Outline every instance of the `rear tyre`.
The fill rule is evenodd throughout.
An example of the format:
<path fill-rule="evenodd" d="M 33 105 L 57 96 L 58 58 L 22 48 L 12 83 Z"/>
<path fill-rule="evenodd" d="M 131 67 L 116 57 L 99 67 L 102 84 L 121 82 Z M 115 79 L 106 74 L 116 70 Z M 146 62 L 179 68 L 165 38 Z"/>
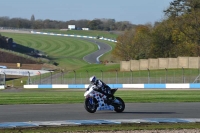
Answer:
<path fill-rule="evenodd" d="M 84 107 L 89 113 L 93 113 L 96 112 L 97 108 L 97 103 L 96 99 L 87 98 L 85 99 L 85 103 Z M 92 103 L 91 101 L 92 99 Z"/>
<path fill-rule="evenodd" d="M 114 103 L 114 107 L 115 109 L 114 110 L 118 113 L 119 113 L 123 112 L 125 108 L 125 104 L 123 100 L 119 97 L 115 97 L 117 100 L 116 99 L 117 103 Z"/>

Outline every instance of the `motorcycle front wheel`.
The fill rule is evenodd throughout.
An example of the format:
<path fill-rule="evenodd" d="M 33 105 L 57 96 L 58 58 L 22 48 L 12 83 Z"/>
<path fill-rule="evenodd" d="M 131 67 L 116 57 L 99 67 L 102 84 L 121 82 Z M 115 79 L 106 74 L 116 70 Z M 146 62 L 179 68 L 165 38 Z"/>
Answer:
<path fill-rule="evenodd" d="M 94 98 L 86 98 L 85 101 L 85 105 L 84 106 L 86 110 L 90 113 L 95 113 L 97 109 L 98 104 L 97 106 L 97 100 Z"/>
<path fill-rule="evenodd" d="M 119 97 L 115 97 L 117 102 L 117 103 L 114 104 L 114 110 L 118 113 L 119 113 L 123 112 L 125 108 L 125 104 L 123 100 Z"/>

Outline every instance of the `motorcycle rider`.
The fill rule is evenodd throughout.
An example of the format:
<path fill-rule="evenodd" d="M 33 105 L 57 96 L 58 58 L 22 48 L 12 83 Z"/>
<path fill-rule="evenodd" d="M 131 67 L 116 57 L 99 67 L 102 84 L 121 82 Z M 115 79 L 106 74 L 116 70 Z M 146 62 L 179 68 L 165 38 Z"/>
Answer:
<path fill-rule="evenodd" d="M 102 81 L 99 79 L 98 80 L 95 76 L 91 76 L 93 77 L 89 77 L 91 78 L 89 79 L 92 85 L 95 85 L 96 87 L 94 90 L 98 91 L 106 95 L 107 96 L 107 100 L 112 101 L 114 98 L 112 94 L 111 93 L 111 88 Z"/>

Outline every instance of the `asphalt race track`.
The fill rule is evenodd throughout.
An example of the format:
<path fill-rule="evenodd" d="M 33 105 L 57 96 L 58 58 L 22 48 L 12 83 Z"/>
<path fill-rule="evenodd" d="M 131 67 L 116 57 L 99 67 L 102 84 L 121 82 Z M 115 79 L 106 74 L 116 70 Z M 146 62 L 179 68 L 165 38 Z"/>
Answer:
<path fill-rule="evenodd" d="M 99 48 L 100 49 L 88 55 L 83 58 L 86 62 L 93 64 L 94 63 L 99 63 L 98 58 L 99 57 L 104 54 L 112 50 L 111 46 L 109 46 L 109 45 L 104 43 L 97 40 L 91 39 L 83 39 L 91 42 L 92 42 L 98 45 Z"/>
<path fill-rule="evenodd" d="M 132 119 L 155 118 L 199 118 L 200 116 L 199 111 L 200 113 L 200 103 L 126 103 L 126 107 L 123 113 L 117 113 L 113 111 L 98 111 L 95 113 L 89 113 L 84 109 L 84 105 L 82 104 L 40 104 L 18 105 L 0 105 L 0 122 L 18 122 L 39 121 L 50 121 L 73 120 L 97 120 L 102 119 L 100 120 L 107 119 Z"/>

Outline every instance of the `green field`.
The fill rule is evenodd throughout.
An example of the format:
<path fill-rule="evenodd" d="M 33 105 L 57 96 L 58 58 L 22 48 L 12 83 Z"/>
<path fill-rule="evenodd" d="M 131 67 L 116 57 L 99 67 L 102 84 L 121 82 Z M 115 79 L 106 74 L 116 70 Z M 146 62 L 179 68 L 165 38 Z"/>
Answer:
<path fill-rule="evenodd" d="M 129 124 L 105 125 L 86 125 L 74 126 L 70 126 L 50 127 L 44 127 L 24 128 L 20 128 L 4 129 L 0 129 L 0 132 L 7 133 L 19 133 L 17 132 L 26 133 L 69 133 L 67 132 L 74 133 L 76 132 L 81 133 L 90 133 L 94 132 L 107 133 L 105 132 L 112 133 L 120 132 L 123 133 L 133 133 L 138 131 L 139 132 L 147 132 L 147 130 L 152 133 L 160 133 L 164 132 L 165 133 L 173 131 L 175 133 L 188 133 L 192 131 L 192 133 L 198 133 L 200 128 L 200 123 L 167 123 L 169 124 L 161 123 L 158 124 L 154 123 L 144 123 L 140 124 L 134 123 L 136 124 Z M 182 130 L 184 129 L 189 129 L 187 130 Z M 195 130 L 190 130 L 190 129 L 194 129 Z"/>
<path fill-rule="evenodd" d="M 22 89 L 17 89 L 12 91 L 2 90 L 0 92 L 0 103 L 1 105 L 14 104 L 51 104 L 72 103 L 83 103 L 84 99 L 83 93 L 84 95 L 84 89 L 71 89 L 73 90 L 67 89 L 34 89 L 30 90 Z M 126 103 L 135 103 L 133 102 L 140 103 L 163 102 L 200 102 L 200 91 L 198 90 L 146 90 L 121 90 L 119 89 L 116 93 L 115 97 L 116 96 L 118 96 L 122 98 L 125 102 Z"/>
<path fill-rule="evenodd" d="M 38 50 L 44 52 L 48 55 L 48 57 L 52 62 L 54 61 L 58 63 L 60 68 L 61 67 L 65 69 L 68 70 L 79 68 L 88 64 L 88 63 L 83 60 L 83 57 L 90 53 L 94 52 L 98 49 L 97 45 L 87 41 L 75 38 L 70 37 L 52 36 L 46 35 L 26 34 L 6 33 L 0 33 L 4 36 L 7 36 L 13 38 L 14 42 L 18 44 Z M 109 42 L 110 45 L 114 46 L 114 43 Z M 111 55 L 107 55 L 108 59 Z"/>

